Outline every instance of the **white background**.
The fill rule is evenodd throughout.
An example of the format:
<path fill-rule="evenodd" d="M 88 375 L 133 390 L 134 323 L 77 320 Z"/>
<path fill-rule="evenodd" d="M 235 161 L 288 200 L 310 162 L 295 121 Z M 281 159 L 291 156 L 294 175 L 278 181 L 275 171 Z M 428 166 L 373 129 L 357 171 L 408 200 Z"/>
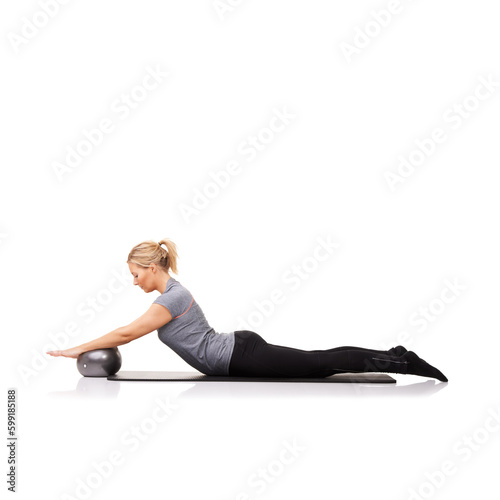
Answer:
<path fill-rule="evenodd" d="M 499 280 L 498 193 L 500 88 L 498 6 L 494 1 L 284 1 L 246 0 L 219 12 L 210 1 L 88 1 L 47 2 L 52 17 L 43 16 L 42 2 L 24 0 L 2 5 L 1 84 L 2 133 L 0 239 L 4 398 L 6 410 L 8 388 L 18 388 L 18 498 L 129 498 L 298 499 L 313 494 L 332 499 L 469 498 L 478 491 L 498 491 L 499 413 L 497 360 Z M 395 375 L 396 386 L 347 386 L 343 384 L 122 383 L 80 377 L 74 360 L 41 355 L 55 337 L 73 347 L 98 337 L 141 316 L 157 296 L 133 287 L 125 263 L 129 250 L 142 240 L 171 238 L 179 248 L 179 280 L 193 295 L 216 332 L 240 330 L 242 319 L 269 342 L 310 350 L 352 345 L 383 349 L 402 343 L 448 375 L 449 384 L 410 375 Z M 191 370 L 153 333 L 120 348 L 124 370 Z M 392 190 L 385 176 L 418 149 L 415 141 L 429 141 L 437 127 L 447 136 Z M 104 118 L 114 125 L 77 165 L 58 176 L 53 165 L 65 163 L 69 148 L 83 147 L 86 132 L 97 128 Z M 214 188 L 210 174 L 224 170 L 230 161 L 240 165 L 225 187 Z M 196 194 L 212 188 L 206 206 L 190 217 L 183 216 L 182 206 L 192 205 Z M 140 89 L 149 67 L 167 73 L 153 90 Z M 277 110 L 294 116 L 279 133 L 266 130 Z M 322 261 L 313 260 L 320 239 L 338 242 L 338 247 Z M 258 308 L 278 289 L 285 300 L 258 317 Z M 176 407 L 164 422 L 156 422 L 158 398 Z M 114 452 L 123 460 L 99 476 L 93 464 L 106 462 Z M 252 135 L 261 142 L 253 158 L 241 152 Z M 306 274 L 293 286 L 285 279 L 296 265 Z M 145 438 L 135 449 L 126 438 L 137 427 Z M 83 314 L 91 298 L 104 302 L 92 317 Z M 115 107 L 126 95 L 133 96 L 133 106 Z M 78 326 L 78 334 L 64 333 L 69 323 Z M 480 80 L 493 82 L 488 92 Z M 457 118 L 460 106 L 468 115 Z M 287 443 L 297 451 L 285 452 Z"/>

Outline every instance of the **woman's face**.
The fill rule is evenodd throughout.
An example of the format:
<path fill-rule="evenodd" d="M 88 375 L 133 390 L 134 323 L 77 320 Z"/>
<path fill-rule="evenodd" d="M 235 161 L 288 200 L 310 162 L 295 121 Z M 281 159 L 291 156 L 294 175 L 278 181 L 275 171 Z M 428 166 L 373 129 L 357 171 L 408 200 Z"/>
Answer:
<path fill-rule="evenodd" d="M 131 273 L 133 277 L 133 281 L 134 285 L 137 285 L 147 293 L 155 289 L 153 282 L 153 278 L 154 276 L 150 268 L 145 268 L 137 265 L 133 263 L 128 263 L 129 268 Z"/>

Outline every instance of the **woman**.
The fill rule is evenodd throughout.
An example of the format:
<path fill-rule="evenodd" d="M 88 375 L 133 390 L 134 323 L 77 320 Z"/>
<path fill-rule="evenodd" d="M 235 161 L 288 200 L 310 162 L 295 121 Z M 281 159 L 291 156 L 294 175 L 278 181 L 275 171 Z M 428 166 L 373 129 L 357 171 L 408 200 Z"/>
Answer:
<path fill-rule="evenodd" d="M 128 325 L 117 329 L 99 338 L 79 346 L 63 350 L 47 351 L 49 355 L 76 358 L 83 352 L 122 345 L 156 330 L 160 340 L 172 349 L 189 364 L 204 374 L 252 377 L 325 377 L 342 372 L 384 372 L 419 375 L 447 382 L 447 378 L 438 370 L 401 345 L 386 351 L 347 346 L 324 350 L 304 350 L 270 344 L 254 331 L 242 330 L 226 333 L 217 333 L 208 323 L 201 309 L 188 290 L 169 274 L 169 269 L 177 275 L 177 247 L 172 241 L 165 239 L 159 242 L 145 241 L 135 246 L 128 255 L 127 262 L 135 284 L 147 293 L 158 291 L 161 295 L 157 297 L 146 313 Z"/>

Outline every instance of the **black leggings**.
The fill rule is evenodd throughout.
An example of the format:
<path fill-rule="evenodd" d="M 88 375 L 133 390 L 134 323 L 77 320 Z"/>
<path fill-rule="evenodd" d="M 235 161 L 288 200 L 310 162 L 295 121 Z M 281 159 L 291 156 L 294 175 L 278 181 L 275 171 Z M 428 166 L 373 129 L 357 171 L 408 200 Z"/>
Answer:
<path fill-rule="evenodd" d="M 269 344 L 257 333 L 247 330 L 235 331 L 235 346 L 230 360 L 229 371 L 229 376 L 258 377 L 326 377 L 334 374 L 346 372 L 375 372 L 406 373 L 406 363 L 399 357 L 386 351 L 350 346 L 339 347 L 326 350 L 305 350 Z"/>

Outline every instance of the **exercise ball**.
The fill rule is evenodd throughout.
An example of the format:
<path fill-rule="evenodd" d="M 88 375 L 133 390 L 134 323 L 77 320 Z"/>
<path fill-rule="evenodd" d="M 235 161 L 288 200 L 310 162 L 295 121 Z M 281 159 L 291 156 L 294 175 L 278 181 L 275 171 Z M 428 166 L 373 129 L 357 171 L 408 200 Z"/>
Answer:
<path fill-rule="evenodd" d="M 92 377 L 105 377 L 116 374 L 121 367 L 122 362 L 121 355 L 117 347 L 106 348 L 87 351 L 79 355 L 77 359 L 77 366 L 78 370 L 83 376 Z"/>

